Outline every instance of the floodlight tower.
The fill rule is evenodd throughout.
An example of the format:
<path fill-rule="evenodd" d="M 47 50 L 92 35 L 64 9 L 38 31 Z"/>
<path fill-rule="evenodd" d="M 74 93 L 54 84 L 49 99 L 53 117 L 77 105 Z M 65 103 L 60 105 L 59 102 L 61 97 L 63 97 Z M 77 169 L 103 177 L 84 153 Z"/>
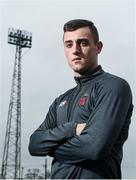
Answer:
<path fill-rule="evenodd" d="M 15 59 L 14 68 L 13 72 L 12 83 L 10 99 L 8 114 L 7 121 L 6 131 L 4 148 L 2 164 L 1 173 L 1 177 L 2 179 L 6 179 L 10 178 L 12 179 L 16 179 L 20 178 L 21 172 L 21 52 L 22 48 L 31 48 L 32 40 L 32 33 L 25 31 L 20 30 L 11 28 L 9 28 L 8 33 L 8 43 L 16 46 Z"/>

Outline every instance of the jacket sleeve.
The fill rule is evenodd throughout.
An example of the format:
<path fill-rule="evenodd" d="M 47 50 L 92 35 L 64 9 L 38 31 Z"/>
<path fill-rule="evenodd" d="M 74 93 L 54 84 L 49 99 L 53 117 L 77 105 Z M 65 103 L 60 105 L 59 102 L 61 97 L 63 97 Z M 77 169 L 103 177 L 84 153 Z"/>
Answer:
<path fill-rule="evenodd" d="M 117 87 L 113 85 L 114 88 L 105 87 L 99 88 L 99 90 L 97 94 L 97 98 L 96 103 L 94 109 L 89 118 L 87 122 L 87 124 L 85 128 L 80 135 L 81 136 L 76 136 L 76 135 L 65 143 L 61 145 L 57 148 L 55 152 L 55 156 L 60 162 L 65 163 L 78 163 L 84 160 L 98 160 L 98 159 L 106 157 L 112 148 L 116 141 L 122 129 L 125 125 L 123 124 L 127 124 L 124 137 L 123 136 L 122 144 L 127 138 L 129 125 L 133 107 L 131 103 L 131 91 L 128 84 L 127 83 L 123 81 L 123 84 L 121 81 Z"/>
<path fill-rule="evenodd" d="M 68 122 L 64 124 L 57 126 L 56 117 L 56 100 L 51 106 L 45 120 L 35 132 L 31 135 L 29 145 L 29 151 L 31 155 L 36 156 L 44 156 L 48 155 L 52 156 L 53 155 L 53 151 L 63 142 L 63 143 L 69 138 L 73 137 L 74 133 L 74 129 L 75 124 L 71 122 Z"/>

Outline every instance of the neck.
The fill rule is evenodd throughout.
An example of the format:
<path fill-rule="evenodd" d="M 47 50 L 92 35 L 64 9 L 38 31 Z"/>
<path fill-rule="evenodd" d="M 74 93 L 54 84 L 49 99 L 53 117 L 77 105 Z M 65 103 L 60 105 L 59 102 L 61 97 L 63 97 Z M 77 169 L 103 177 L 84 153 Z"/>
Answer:
<path fill-rule="evenodd" d="M 79 72 L 74 72 L 75 77 L 79 77 L 88 75 L 92 74 L 92 72 L 96 70 L 98 66 L 97 64 L 95 67 L 91 68 L 92 69 L 84 72 L 78 73 Z"/>

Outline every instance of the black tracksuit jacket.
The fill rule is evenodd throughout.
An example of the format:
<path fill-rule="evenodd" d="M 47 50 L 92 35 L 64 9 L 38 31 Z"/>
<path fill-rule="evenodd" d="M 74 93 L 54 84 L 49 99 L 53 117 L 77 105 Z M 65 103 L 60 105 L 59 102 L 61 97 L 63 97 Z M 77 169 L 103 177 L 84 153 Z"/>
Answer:
<path fill-rule="evenodd" d="M 130 88 L 127 82 L 123 79 L 105 72 L 102 69 L 99 65 L 96 70 L 89 75 L 76 78 L 77 86 L 57 98 L 50 107 L 45 120 L 36 131 L 32 134 L 30 138 L 29 151 L 32 156 L 44 156 L 48 155 L 54 158 L 52 163 L 51 174 L 51 179 L 103 179 L 101 178 L 114 179 L 121 178 L 122 147 L 128 136 L 128 131 L 133 108 L 132 101 L 132 96 Z M 75 132 L 77 122 L 78 123 L 82 123 L 86 122 L 86 127 L 78 137 Z"/>

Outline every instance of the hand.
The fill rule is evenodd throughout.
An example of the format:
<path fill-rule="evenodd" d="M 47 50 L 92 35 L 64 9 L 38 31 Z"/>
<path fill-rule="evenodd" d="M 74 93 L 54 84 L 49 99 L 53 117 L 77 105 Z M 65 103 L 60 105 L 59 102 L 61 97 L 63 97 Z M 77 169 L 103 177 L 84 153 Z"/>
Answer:
<path fill-rule="evenodd" d="M 78 135 L 79 136 L 85 127 L 86 125 L 86 123 L 79 123 L 78 125 L 77 123 L 76 130 L 76 135 Z"/>

